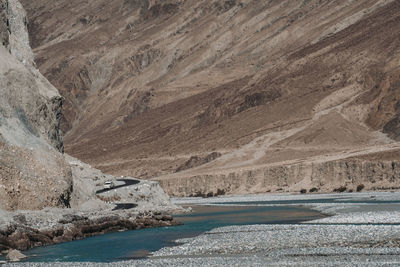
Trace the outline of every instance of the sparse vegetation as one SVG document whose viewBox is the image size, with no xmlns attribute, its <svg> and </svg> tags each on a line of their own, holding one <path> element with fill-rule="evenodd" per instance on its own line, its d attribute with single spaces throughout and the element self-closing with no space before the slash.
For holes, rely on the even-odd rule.
<svg viewBox="0 0 400 267">
<path fill-rule="evenodd" d="M 203 192 L 199 191 L 198 191 L 194 193 L 189 195 L 189 197 L 200 197 L 205 198 L 214 197 L 220 195 L 225 195 L 226 193 L 227 192 L 223 189 L 217 189 L 217 191 L 216 193 L 212 192 L 208 192 L 207 194 Z"/>
<path fill-rule="evenodd" d="M 364 184 L 359 184 L 356 189 L 357 192 L 360 192 L 365 188 Z"/>
<path fill-rule="evenodd" d="M 317 192 L 320 190 L 318 188 L 314 187 L 310 189 L 309 192 L 312 193 Z"/>
<path fill-rule="evenodd" d="M 112 202 L 121 200 L 121 199 L 118 195 L 106 196 L 97 195 L 97 199 L 98 198 L 103 201 L 106 202 Z"/>
<path fill-rule="evenodd" d="M 340 192 L 338 193 L 344 192 L 348 189 L 347 188 L 346 186 L 340 186 L 340 187 L 333 190 L 333 192 Z"/>
<path fill-rule="evenodd" d="M 226 191 L 225 193 L 225 190 L 222 189 L 218 189 L 216 195 L 216 196 L 219 195 L 225 195 Z"/>
<path fill-rule="evenodd" d="M 301 188 L 300 193 L 303 194 L 307 193 L 307 189 L 302 189 Z"/>
</svg>

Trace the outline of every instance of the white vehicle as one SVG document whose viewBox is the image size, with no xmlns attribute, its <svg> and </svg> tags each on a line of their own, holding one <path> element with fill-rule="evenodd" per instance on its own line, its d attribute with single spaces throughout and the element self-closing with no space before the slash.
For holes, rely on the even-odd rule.
<svg viewBox="0 0 400 267">
<path fill-rule="evenodd" d="M 106 181 L 104 184 L 104 189 L 110 189 L 114 188 L 115 185 L 114 184 L 112 181 Z"/>
</svg>

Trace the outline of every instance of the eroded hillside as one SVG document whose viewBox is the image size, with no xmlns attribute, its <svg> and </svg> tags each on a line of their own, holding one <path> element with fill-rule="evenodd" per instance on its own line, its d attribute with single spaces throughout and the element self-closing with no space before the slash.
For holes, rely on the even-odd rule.
<svg viewBox="0 0 400 267">
<path fill-rule="evenodd" d="M 170 193 L 181 195 L 221 191 L 228 192 L 262 192 L 316 187 L 322 190 L 331 190 L 340 186 L 354 187 L 362 183 L 369 188 L 390 188 L 396 186 L 399 176 L 395 168 L 399 154 L 397 140 L 400 135 L 399 82 L 400 38 L 396 31 L 400 25 L 400 3 L 391 0 L 359 1 L 343 0 L 265 1 L 239 0 L 219 1 L 156 1 L 140 0 L 92 1 L 22 1 L 28 12 L 31 39 L 39 69 L 60 91 L 66 100 L 63 128 L 66 133 L 66 150 L 73 155 L 109 173 L 159 179 Z"/>
</svg>

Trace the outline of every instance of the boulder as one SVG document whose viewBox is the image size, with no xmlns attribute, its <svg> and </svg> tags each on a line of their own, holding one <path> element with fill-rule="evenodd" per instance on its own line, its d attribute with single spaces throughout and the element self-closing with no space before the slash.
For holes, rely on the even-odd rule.
<svg viewBox="0 0 400 267">
<path fill-rule="evenodd" d="M 6 256 L 7 259 L 11 261 L 16 262 L 21 260 L 27 258 L 27 256 L 23 254 L 18 250 L 10 250 Z"/>
</svg>

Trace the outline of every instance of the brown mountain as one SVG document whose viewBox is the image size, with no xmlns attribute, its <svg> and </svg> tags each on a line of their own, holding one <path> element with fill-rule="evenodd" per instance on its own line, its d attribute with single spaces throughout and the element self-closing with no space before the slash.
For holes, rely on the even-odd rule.
<svg viewBox="0 0 400 267">
<path fill-rule="evenodd" d="M 311 0 L 298 1 L 282 0 L 259 1 L 251 0 L 202 1 L 188 0 L 120 0 L 110 1 L 22 0 L 28 13 L 31 39 L 38 67 L 66 99 L 62 126 L 65 133 L 65 148 L 67 152 L 107 172 L 122 175 L 133 175 L 149 178 L 156 177 L 170 193 L 180 195 L 226 192 L 231 193 L 299 190 L 313 188 L 328 191 L 341 187 L 354 190 L 361 182 L 368 189 L 395 188 L 400 175 L 398 170 L 400 127 L 400 38 L 396 31 L 400 26 L 400 2 L 387 0 L 337 1 Z"/>
</svg>

